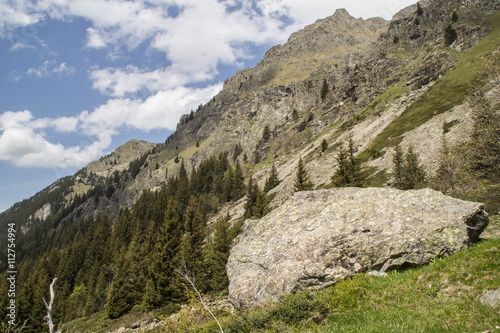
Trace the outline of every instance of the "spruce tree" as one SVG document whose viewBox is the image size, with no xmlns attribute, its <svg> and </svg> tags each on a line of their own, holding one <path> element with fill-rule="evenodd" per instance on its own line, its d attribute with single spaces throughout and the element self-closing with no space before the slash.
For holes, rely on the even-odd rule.
<svg viewBox="0 0 500 333">
<path fill-rule="evenodd" d="M 336 187 L 361 187 L 364 185 L 365 179 L 364 171 L 361 166 L 360 162 L 355 156 L 356 150 L 352 138 L 349 138 L 348 147 L 341 147 L 338 154 L 336 158 L 337 162 L 337 169 L 335 173 L 331 176 L 332 185 Z"/>
<path fill-rule="evenodd" d="M 311 181 L 307 171 L 305 167 L 301 157 L 300 157 L 298 162 L 296 176 L 295 180 L 294 187 L 295 192 L 301 191 L 312 190 L 314 189 L 314 183 Z"/>
<path fill-rule="evenodd" d="M 253 216 L 255 212 L 253 212 L 255 204 L 257 200 L 257 193 L 258 187 L 256 183 L 255 185 L 252 177 L 250 177 L 248 181 L 247 189 L 246 194 L 247 198 L 245 204 L 245 212 L 244 214 L 245 218 L 249 218 Z"/>
<path fill-rule="evenodd" d="M 405 190 L 420 188 L 425 184 L 426 173 L 422 166 L 419 163 L 419 157 L 417 153 L 413 151 L 413 147 L 409 146 L 407 153 L 403 156 L 400 146 L 396 147 L 396 152 L 393 158 L 394 181 L 393 186 L 398 189 Z"/>
<path fill-rule="evenodd" d="M 323 82 L 322 87 L 320 93 L 321 100 L 323 101 L 328 93 L 329 89 L 329 87 L 328 83 L 326 79 L 323 79 Z"/>
<path fill-rule="evenodd" d="M 182 270 L 187 270 L 190 276 L 194 276 L 195 278 L 202 277 L 202 270 L 203 266 L 202 257 L 202 249 L 204 238 L 204 220 L 197 206 L 196 198 L 191 197 L 188 206 L 184 215 L 184 233 L 180 242 L 179 255 L 179 263 Z"/>
<path fill-rule="evenodd" d="M 404 163 L 404 157 L 403 152 L 400 145 L 395 146 L 395 153 L 393 156 L 393 173 L 394 177 L 393 186 L 399 189 L 403 186 Z"/>
<path fill-rule="evenodd" d="M 225 217 L 217 221 L 215 225 L 215 230 L 213 239 L 208 244 L 204 253 L 208 290 L 221 291 L 227 288 L 228 284 L 228 278 L 226 272 L 226 265 L 228 258 L 232 239 L 229 233 L 230 226 L 229 223 L 229 217 Z"/>
<path fill-rule="evenodd" d="M 275 165 L 273 164 L 271 168 L 270 174 L 268 178 L 266 180 L 264 187 L 264 191 L 267 192 L 276 187 L 281 182 L 279 179 L 277 171 Z"/>
</svg>

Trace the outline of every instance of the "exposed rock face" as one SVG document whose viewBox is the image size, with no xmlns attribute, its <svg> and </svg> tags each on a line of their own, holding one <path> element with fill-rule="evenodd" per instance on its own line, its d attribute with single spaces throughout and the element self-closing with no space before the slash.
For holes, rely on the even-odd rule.
<svg viewBox="0 0 500 333">
<path fill-rule="evenodd" d="M 375 270 L 384 271 L 425 264 L 437 257 L 448 256 L 464 248 L 471 242 L 476 242 L 489 221 L 482 204 L 453 199 L 431 189 L 404 191 L 388 188 L 340 188 L 336 189 L 296 193 L 289 201 L 260 220 L 247 220 L 238 244 L 232 249 L 227 266 L 229 281 L 229 297 L 237 307 L 246 307 L 270 300 L 275 300 L 281 295 L 308 287 L 324 287 L 334 284 L 338 279 L 352 276 L 357 273 Z"/>
</svg>

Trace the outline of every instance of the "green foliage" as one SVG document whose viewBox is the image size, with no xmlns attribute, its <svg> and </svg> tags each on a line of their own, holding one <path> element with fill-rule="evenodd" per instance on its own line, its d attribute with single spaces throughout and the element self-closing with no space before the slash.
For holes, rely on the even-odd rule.
<svg viewBox="0 0 500 333">
<path fill-rule="evenodd" d="M 217 291 L 221 291 L 226 289 L 229 283 L 226 271 L 226 265 L 231 245 L 232 240 L 234 236 L 230 229 L 229 220 L 229 216 L 218 220 L 215 225 L 215 229 L 214 236 L 206 247 L 204 255 L 207 278 L 210 290 Z"/>
<path fill-rule="evenodd" d="M 393 44 L 398 44 L 400 40 L 399 36 L 395 35 L 393 39 Z"/>
<path fill-rule="evenodd" d="M 393 159 L 393 167 L 394 181 L 392 186 L 398 189 L 405 190 L 420 188 L 425 187 L 426 174 L 424 169 L 419 162 L 419 156 L 410 145 L 407 152 L 404 156 L 401 148 L 398 144 Z"/>
<path fill-rule="evenodd" d="M 265 142 L 266 142 L 270 139 L 271 133 L 269 126 L 270 125 L 266 125 L 263 130 L 262 136 L 262 140 Z"/>
<path fill-rule="evenodd" d="M 355 156 L 356 150 L 351 136 L 347 147 L 341 146 L 339 152 L 336 157 L 337 163 L 337 169 L 331 178 L 332 185 L 336 187 L 363 187 L 366 180 L 366 176 L 364 171 L 362 168 L 361 163 Z"/>
<path fill-rule="evenodd" d="M 448 25 L 445 29 L 445 33 L 444 35 L 445 41 L 445 45 L 448 46 L 450 45 L 457 39 L 458 35 L 456 31 L 453 27 L 452 25 Z"/>
<path fill-rule="evenodd" d="M 327 143 L 326 139 L 323 139 L 321 143 L 321 152 L 325 152 L 328 148 L 328 141 Z"/>
<path fill-rule="evenodd" d="M 417 6 L 416 15 L 419 16 L 423 15 L 423 10 L 419 2 L 417 2 Z"/>
<path fill-rule="evenodd" d="M 151 153 L 152 152 L 147 152 L 140 157 L 132 161 L 129 165 L 128 172 L 131 174 L 132 178 L 135 178 L 140 171 L 141 167 L 146 163 L 148 157 Z"/>
<path fill-rule="evenodd" d="M 454 23 L 458 22 L 459 18 L 459 17 L 456 11 L 453 11 L 452 14 L 451 19 L 453 23 Z"/>
<path fill-rule="evenodd" d="M 293 121 L 297 121 L 299 118 L 298 112 L 297 109 L 294 108 L 292 112 L 292 119 Z"/>
<path fill-rule="evenodd" d="M 323 79 L 322 87 L 320 93 L 320 97 L 323 102 L 325 98 L 329 91 L 329 87 L 328 83 L 326 79 Z"/>
<path fill-rule="evenodd" d="M 295 192 L 302 191 L 313 190 L 314 188 L 314 184 L 310 178 L 301 157 L 300 156 L 299 161 L 297 167 L 296 175 L 294 184 L 294 188 Z"/>
<path fill-rule="evenodd" d="M 271 168 L 270 174 L 266 180 L 264 187 L 264 192 L 268 192 L 272 189 L 279 185 L 281 181 L 279 179 L 277 171 L 275 165 L 273 164 Z"/>
<path fill-rule="evenodd" d="M 10 325 L 10 324 L 6 322 L 2 322 L 0 325 L 0 332 L 3 333 L 18 333 L 25 332 L 27 327 L 27 323 L 25 320 L 25 322 L 21 324 L 19 323 L 15 325 Z"/>
<path fill-rule="evenodd" d="M 267 214 L 268 210 L 269 199 L 265 191 L 261 190 L 258 185 L 254 183 L 252 177 L 250 177 L 247 187 L 247 200 L 245 204 L 245 211 L 244 216 L 247 218 L 260 218 Z"/>
</svg>

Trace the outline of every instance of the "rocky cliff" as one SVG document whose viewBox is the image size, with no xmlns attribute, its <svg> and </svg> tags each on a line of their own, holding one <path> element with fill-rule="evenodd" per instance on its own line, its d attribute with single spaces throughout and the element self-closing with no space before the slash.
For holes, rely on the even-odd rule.
<svg viewBox="0 0 500 333">
<path fill-rule="evenodd" d="M 488 217 L 482 204 L 453 199 L 433 190 L 403 191 L 387 188 L 339 188 L 328 190 L 298 192 L 287 202 L 260 220 L 247 220 L 237 243 L 231 251 L 227 266 L 230 299 L 237 307 L 247 307 L 271 300 L 277 300 L 281 295 L 308 287 L 323 288 L 332 285 L 339 279 L 374 270 L 385 272 L 391 270 L 423 265 L 436 258 L 450 255 L 462 249 L 472 242 L 478 241 L 479 236 L 488 224 Z"/>
</svg>

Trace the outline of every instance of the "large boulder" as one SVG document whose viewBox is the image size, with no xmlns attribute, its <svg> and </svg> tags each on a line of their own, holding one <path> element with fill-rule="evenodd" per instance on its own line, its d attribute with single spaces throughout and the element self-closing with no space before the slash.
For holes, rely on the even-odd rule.
<svg viewBox="0 0 500 333">
<path fill-rule="evenodd" d="M 390 188 L 339 188 L 339 189 L 299 192 L 283 205 L 259 220 L 246 220 L 237 244 L 231 251 L 227 266 L 230 299 L 236 307 L 250 307 L 262 302 L 276 300 L 282 295 L 308 287 L 321 288 L 334 284 L 337 280 L 372 270 L 385 271 L 426 264 L 435 258 L 450 255 L 477 241 L 481 232 L 486 228 L 489 220 L 482 204 L 454 199 L 430 189 L 403 191 Z"/>
</svg>

